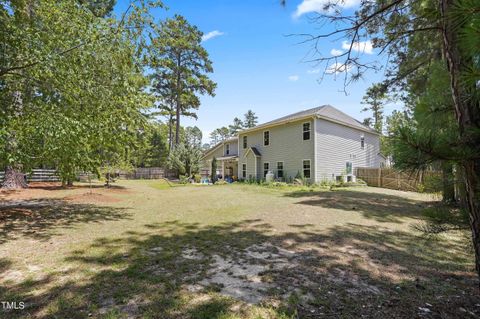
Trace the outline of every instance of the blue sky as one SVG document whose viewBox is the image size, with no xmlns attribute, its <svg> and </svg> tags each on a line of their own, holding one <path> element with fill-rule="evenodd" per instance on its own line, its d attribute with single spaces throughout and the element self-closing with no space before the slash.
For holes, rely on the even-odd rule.
<svg viewBox="0 0 480 319">
<path fill-rule="evenodd" d="M 332 76 L 327 76 L 319 83 L 321 73 L 315 73 L 320 68 L 312 63 L 305 62 L 311 45 L 298 43 L 301 39 L 296 36 L 287 37 L 288 34 L 316 33 L 328 31 L 328 27 L 321 30 L 308 19 L 309 11 L 318 9 L 325 0 L 289 0 L 286 7 L 282 7 L 277 0 L 245 0 L 241 1 L 201 0 L 185 0 L 181 1 L 165 0 L 168 10 L 157 10 L 153 13 L 159 20 L 179 13 L 206 34 L 212 32 L 213 37 L 203 43 L 213 61 L 214 73 L 210 76 L 218 85 L 215 97 L 202 97 L 197 121 L 184 118 L 182 125 L 196 125 L 204 132 L 204 141 L 208 141 L 208 135 L 213 129 L 230 124 L 235 116 L 241 117 L 250 108 L 257 114 L 260 123 L 291 113 L 325 104 L 330 104 L 360 120 L 368 115 L 360 112 L 362 107 L 360 101 L 366 89 L 373 83 L 382 79 L 382 72 L 377 74 L 370 72 L 361 80 L 350 85 L 347 90 L 348 96 L 343 91 L 343 74 L 337 74 L 337 80 Z M 342 50 L 342 40 L 335 42 L 331 39 L 326 39 L 319 43 L 324 54 L 330 54 L 331 50 Z M 381 59 L 366 45 L 364 52 L 365 59 L 372 60 Z M 130 0 L 119 0 L 115 11 L 119 12 L 128 4 Z M 353 10 L 360 0 L 346 0 L 347 10 Z"/>
</svg>

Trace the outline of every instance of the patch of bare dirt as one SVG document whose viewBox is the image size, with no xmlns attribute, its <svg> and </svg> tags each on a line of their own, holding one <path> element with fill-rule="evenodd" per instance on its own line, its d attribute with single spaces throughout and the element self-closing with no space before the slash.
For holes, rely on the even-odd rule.
<svg viewBox="0 0 480 319">
<path fill-rule="evenodd" d="M 131 194 L 135 192 L 131 190 L 120 186 L 112 186 L 108 188 L 105 188 L 105 192 L 106 191 L 110 193 L 121 194 Z"/>
<path fill-rule="evenodd" d="M 8 270 L 0 275 L 0 281 L 2 282 L 6 282 L 10 281 L 15 283 L 19 283 L 23 281 L 25 279 L 25 275 L 20 271 L 16 270 Z"/>
<path fill-rule="evenodd" d="M 89 192 L 81 194 L 72 196 L 70 196 L 64 197 L 64 200 L 70 201 L 78 203 L 87 203 L 91 204 L 104 203 L 111 203 L 120 202 L 121 200 L 117 198 L 113 197 L 104 194 L 98 193 Z"/>
<path fill-rule="evenodd" d="M 276 285 L 263 279 L 263 274 L 268 271 L 279 270 L 277 271 L 296 266 L 292 261 L 295 255 L 293 252 L 268 244 L 253 245 L 244 250 L 234 257 L 222 256 L 218 254 L 213 255 L 213 262 L 210 266 L 207 276 L 194 285 L 187 285 L 186 290 L 193 292 L 198 292 L 205 288 L 212 287 L 217 287 L 220 293 L 243 301 L 249 304 L 257 304 L 268 298 L 268 291 Z M 189 259 L 196 259 L 201 257 L 194 251 L 188 249 L 183 257 Z"/>
<path fill-rule="evenodd" d="M 64 199 L 77 202 L 88 203 L 108 203 L 120 201 L 107 195 L 108 194 L 130 194 L 134 192 L 121 186 L 114 185 L 108 188 L 101 185 L 92 185 L 91 187 L 88 185 L 77 185 L 65 187 L 59 182 L 30 182 L 28 188 L 12 190 L 0 189 L 0 201 L 22 200 L 57 197 L 56 193 L 60 191 L 73 190 L 76 194 Z M 92 190 L 96 191 L 93 193 L 100 196 L 91 196 L 90 201 L 81 196 L 92 193 Z M 99 198 L 102 196 L 107 196 L 105 197 Z"/>
<path fill-rule="evenodd" d="M 62 189 L 61 183 L 49 182 L 33 182 L 35 183 L 30 183 L 28 188 L 24 189 L 18 189 L 12 190 L 0 189 L 0 200 L 18 200 L 36 198 L 49 197 L 52 193 L 52 191 Z"/>
</svg>

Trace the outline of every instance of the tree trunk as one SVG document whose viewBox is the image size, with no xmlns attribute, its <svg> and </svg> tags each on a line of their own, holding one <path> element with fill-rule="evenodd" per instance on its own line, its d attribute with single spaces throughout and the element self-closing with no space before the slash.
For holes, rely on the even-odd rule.
<svg viewBox="0 0 480 319">
<path fill-rule="evenodd" d="M 110 177 L 111 179 L 110 174 L 108 171 L 106 174 L 106 183 L 105 185 L 108 189 L 110 186 Z"/>
<path fill-rule="evenodd" d="M 442 197 L 442 201 L 446 203 L 451 203 L 455 202 L 455 190 L 454 185 L 453 170 L 453 166 L 451 163 L 447 162 L 443 162 L 442 165 L 442 180 L 443 186 Z"/>
<path fill-rule="evenodd" d="M 455 184 L 456 200 L 461 208 L 467 210 L 466 195 L 466 191 L 465 174 L 464 169 L 463 167 L 459 165 L 455 165 Z"/>
<path fill-rule="evenodd" d="M 465 165 L 466 193 L 466 197 L 465 202 L 469 213 L 470 225 L 472 233 L 472 239 L 473 245 L 475 252 L 475 263 L 478 276 L 480 277 L 480 194 L 480 185 L 479 181 L 480 175 L 480 161 L 468 161 Z"/>
<path fill-rule="evenodd" d="M 175 141 L 175 145 L 178 145 L 180 142 L 180 110 L 181 106 L 180 105 L 180 101 L 177 102 L 176 113 L 176 126 Z"/>
<path fill-rule="evenodd" d="M 450 85 L 456 117 L 459 127 L 459 131 L 460 141 L 467 150 L 476 151 L 480 142 L 480 138 L 477 132 L 480 130 L 480 107 L 479 102 L 475 100 L 473 92 L 478 88 L 474 87 L 467 87 L 461 83 L 462 72 L 466 72 L 473 63 L 471 56 L 462 56 L 462 51 L 460 47 L 458 33 L 462 26 L 452 18 L 452 11 L 454 8 L 455 0 L 440 0 L 440 9 L 442 20 L 442 31 L 443 51 L 450 77 Z M 469 215 L 470 225 L 472 233 L 472 238 L 475 254 L 475 263 L 478 277 L 480 277 L 480 160 L 471 158 L 465 160 L 461 163 L 464 169 L 465 177 L 465 201 Z"/>
<path fill-rule="evenodd" d="M 172 148 L 173 142 L 173 116 L 170 112 L 169 119 L 169 125 L 169 150 L 168 150 L 170 154 L 170 152 Z"/>
<path fill-rule="evenodd" d="M 176 96 L 176 128 L 175 145 L 178 145 L 180 142 L 180 125 L 181 103 L 181 73 L 180 69 L 181 65 L 181 56 L 182 55 L 178 54 L 177 59 L 177 69 Z"/>
<path fill-rule="evenodd" d="M 6 189 L 19 189 L 26 188 L 29 186 L 28 185 L 25 178 L 25 174 L 22 173 L 13 167 L 11 166 L 7 166 L 5 171 L 4 180 L 1 186 L 1 188 Z"/>
</svg>

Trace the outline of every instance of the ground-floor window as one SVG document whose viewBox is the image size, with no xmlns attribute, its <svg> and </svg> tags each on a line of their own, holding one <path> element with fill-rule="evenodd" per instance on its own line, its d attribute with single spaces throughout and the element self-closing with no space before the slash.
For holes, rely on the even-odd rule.
<svg viewBox="0 0 480 319">
<path fill-rule="evenodd" d="M 352 173 L 352 162 L 346 162 L 346 173 L 347 175 L 351 175 Z"/>
<path fill-rule="evenodd" d="M 264 168 L 264 173 L 263 177 L 265 178 L 269 170 L 269 164 L 270 163 L 266 162 L 263 164 Z"/>
<path fill-rule="evenodd" d="M 304 178 L 310 178 L 311 176 L 311 161 L 309 160 L 303 160 L 303 174 Z"/>
<path fill-rule="evenodd" d="M 246 178 L 247 170 L 247 166 L 246 164 L 242 164 L 242 178 L 246 179 L 244 178 Z"/>
<path fill-rule="evenodd" d="M 277 162 L 277 176 L 278 178 L 282 178 L 284 177 L 283 166 L 283 162 Z"/>
</svg>

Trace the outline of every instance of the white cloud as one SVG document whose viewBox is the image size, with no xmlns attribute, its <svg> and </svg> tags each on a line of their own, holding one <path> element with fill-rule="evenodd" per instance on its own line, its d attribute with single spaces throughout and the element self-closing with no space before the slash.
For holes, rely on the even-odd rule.
<svg viewBox="0 0 480 319">
<path fill-rule="evenodd" d="M 336 74 L 345 72 L 349 72 L 352 66 L 337 62 L 329 66 L 326 71 L 327 74 Z"/>
<path fill-rule="evenodd" d="M 292 75 L 287 78 L 291 81 L 297 81 L 299 80 L 299 76 L 297 75 Z"/>
<path fill-rule="evenodd" d="M 202 42 L 204 42 L 214 38 L 220 36 L 224 35 L 226 33 L 216 30 L 209 32 L 203 35 L 202 38 Z"/>
<path fill-rule="evenodd" d="M 359 5 L 361 0 L 304 0 L 298 5 L 293 17 L 297 18 L 305 14 L 313 12 L 325 12 L 325 6 L 332 3 L 336 5 L 341 8 L 351 8 Z"/>
<path fill-rule="evenodd" d="M 355 42 L 354 41 L 352 48 L 353 51 L 355 51 L 368 54 L 373 54 L 373 46 L 370 40 L 365 41 Z M 342 48 L 346 50 L 350 49 L 351 42 L 346 41 L 342 41 Z"/>
<path fill-rule="evenodd" d="M 310 74 L 316 74 L 320 73 L 320 69 L 310 69 L 312 70 L 307 70 L 307 73 Z"/>
<path fill-rule="evenodd" d="M 338 56 L 344 53 L 342 50 L 334 49 L 333 48 L 330 52 L 331 55 L 334 56 Z"/>
</svg>

